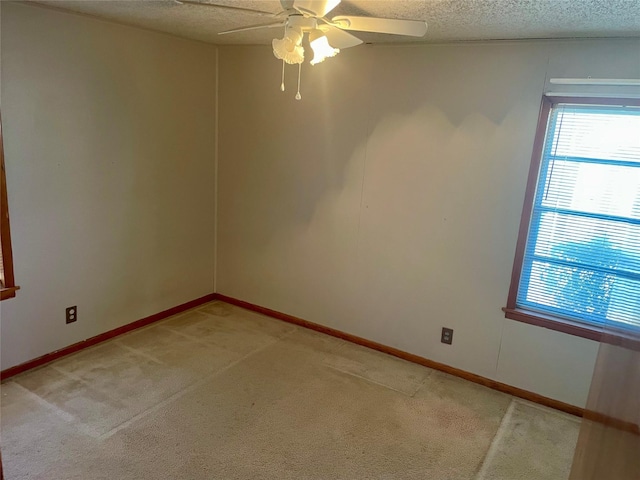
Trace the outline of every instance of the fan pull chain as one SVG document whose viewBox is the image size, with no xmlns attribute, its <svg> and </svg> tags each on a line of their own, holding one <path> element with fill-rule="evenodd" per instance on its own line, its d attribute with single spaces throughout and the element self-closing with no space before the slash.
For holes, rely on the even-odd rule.
<svg viewBox="0 0 640 480">
<path fill-rule="evenodd" d="M 298 82 L 298 87 L 297 92 L 295 98 L 296 100 L 300 100 L 301 99 L 300 88 L 301 67 L 301 63 L 299 63 Z"/>
<path fill-rule="evenodd" d="M 281 83 L 280 90 L 284 92 L 285 90 L 285 62 L 283 59 L 282 64 L 282 79 Z"/>
</svg>

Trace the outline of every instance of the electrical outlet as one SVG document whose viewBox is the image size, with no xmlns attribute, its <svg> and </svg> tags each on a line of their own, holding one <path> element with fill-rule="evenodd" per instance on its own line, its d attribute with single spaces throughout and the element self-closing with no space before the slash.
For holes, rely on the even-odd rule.
<svg viewBox="0 0 640 480">
<path fill-rule="evenodd" d="M 441 343 L 449 344 L 450 345 L 452 344 L 453 334 L 453 329 L 443 327 L 442 329 L 441 338 Z"/>
<path fill-rule="evenodd" d="M 74 306 L 66 308 L 66 322 L 67 324 L 75 322 L 77 319 L 77 306 Z"/>
</svg>

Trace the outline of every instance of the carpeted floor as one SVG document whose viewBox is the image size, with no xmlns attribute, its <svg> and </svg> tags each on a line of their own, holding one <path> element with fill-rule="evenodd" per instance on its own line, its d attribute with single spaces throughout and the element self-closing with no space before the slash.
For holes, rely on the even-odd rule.
<svg viewBox="0 0 640 480">
<path fill-rule="evenodd" d="M 1 446 L 6 479 L 88 480 L 99 479 L 297 479 L 567 480 L 579 429 L 579 419 L 514 398 L 467 381 L 220 302 L 214 302 L 10 379 L 1 386 L 2 426 Z"/>
</svg>

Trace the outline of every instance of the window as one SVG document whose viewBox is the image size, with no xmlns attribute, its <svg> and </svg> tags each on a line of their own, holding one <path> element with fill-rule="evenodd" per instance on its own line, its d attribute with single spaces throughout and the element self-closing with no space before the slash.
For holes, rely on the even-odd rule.
<svg viewBox="0 0 640 480">
<path fill-rule="evenodd" d="M 637 101 L 628 101 L 596 99 L 544 99 L 541 113 L 527 191 L 508 302 L 504 310 L 507 317 L 598 340 L 604 326 L 621 332 L 640 329 L 640 109 Z"/>
<path fill-rule="evenodd" d="M 0 195 L 0 300 L 14 297 L 15 293 L 18 288 L 15 284 L 14 279 L 12 255 L 10 232 L 6 184 L 4 155 L 2 131 L 1 120 L 0 121 L 0 162 L 1 166 L 0 181 L 1 186 Z"/>
</svg>

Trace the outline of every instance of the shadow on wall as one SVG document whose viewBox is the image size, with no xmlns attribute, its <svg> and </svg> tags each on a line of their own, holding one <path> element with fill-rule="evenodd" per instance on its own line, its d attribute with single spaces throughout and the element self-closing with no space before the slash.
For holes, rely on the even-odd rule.
<svg viewBox="0 0 640 480">
<path fill-rule="evenodd" d="M 251 241 L 257 249 L 291 236 L 291 232 L 282 231 L 285 225 L 295 230 L 312 228 L 317 211 L 327 204 L 336 204 L 337 209 L 359 210 L 362 190 L 374 196 L 382 189 L 394 189 L 394 177 L 411 182 L 411 186 L 399 187 L 401 199 L 411 194 L 416 201 L 425 200 L 423 191 L 447 183 L 453 201 L 469 199 L 469 195 L 456 191 L 484 171 L 505 176 L 526 171 L 540 96 L 544 78 L 536 79 L 534 62 L 526 62 L 514 47 L 504 46 L 493 56 L 496 60 L 473 70 L 475 50 L 458 47 L 454 55 L 446 51 L 433 59 L 420 48 L 363 48 L 347 50 L 335 58 L 313 67 L 304 63 L 302 73 L 303 100 L 296 102 L 290 88 L 282 94 L 278 91 L 278 64 L 266 49 L 248 53 L 251 62 L 265 63 L 254 68 L 269 70 L 269 75 L 257 77 L 244 70 L 232 78 L 241 85 L 233 89 L 234 95 L 221 100 L 223 113 L 228 108 L 240 114 L 237 119 L 221 126 L 221 143 L 228 141 L 227 130 L 233 130 L 229 156 L 221 155 L 221 190 L 229 176 L 233 177 L 232 187 L 238 190 L 222 196 L 221 212 L 227 211 L 223 202 L 234 202 L 233 208 L 251 212 L 257 224 L 238 227 L 250 234 Z M 251 109 L 242 100 L 243 92 L 251 92 Z M 297 72 L 297 66 L 288 66 L 287 71 L 288 82 Z M 483 201 L 484 186 L 473 201 Z M 410 197 L 403 209 L 415 208 Z"/>
</svg>

